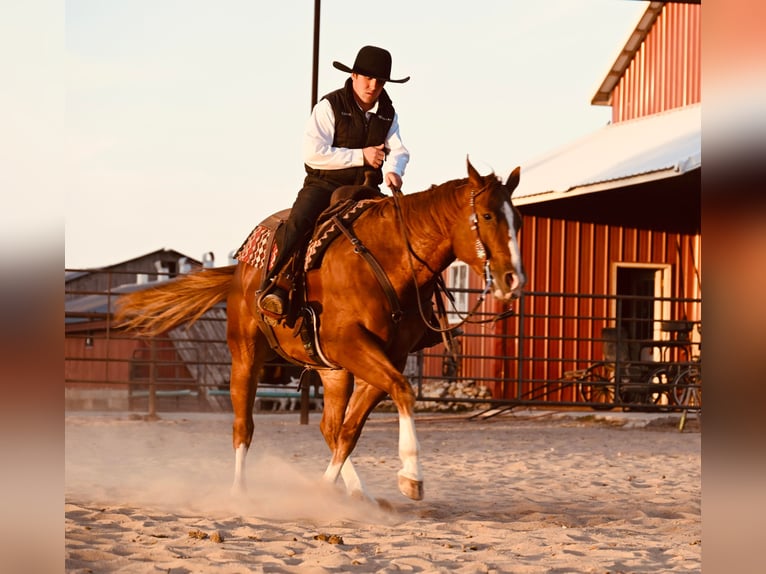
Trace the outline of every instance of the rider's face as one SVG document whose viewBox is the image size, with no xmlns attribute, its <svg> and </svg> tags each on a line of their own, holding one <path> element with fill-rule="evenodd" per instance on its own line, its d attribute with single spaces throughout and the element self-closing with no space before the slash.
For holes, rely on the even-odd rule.
<svg viewBox="0 0 766 574">
<path fill-rule="evenodd" d="M 352 87 L 357 101 L 365 112 L 372 108 L 379 97 L 385 84 L 385 80 L 381 80 L 356 73 L 352 73 Z"/>
</svg>

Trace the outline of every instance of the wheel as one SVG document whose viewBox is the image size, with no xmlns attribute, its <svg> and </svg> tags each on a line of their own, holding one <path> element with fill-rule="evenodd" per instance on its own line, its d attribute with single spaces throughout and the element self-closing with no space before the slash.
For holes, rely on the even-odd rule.
<svg viewBox="0 0 766 574">
<path fill-rule="evenodd" d="M 674 381 L 672 387 L 671 395 L 676 405 L 684 407 L 701 407 L 701 374 L 699 368 L 695 366 L 691 366 L 681 371 Z"/>
<path fill-rule="evenodd" d="M 624 403 L 623 410 L 650 411 L 656 411 L 667 406 L 670 402 L 671 383 L 672 377 L 669 372 L 667 366 L 655 367 L 652 371 L 647 365 L 634 365 L 628 369 L 621 385 L 618 390 L 619 401 Z"/>
<path fill-rule="evenodd" d="M 660 405 L 667 405 L 669 402 L 668 394 L 671 388 L 671 378 L 666 368 L 662 367 L 657 369 L 650 374 L 649 379 L 649 386 L 645 401 L 647 404 Z"/>
<path fill-rule="evenodd" d="M 615 386 L 612 372 L 602 365 L 589 368 L 586 372 L 583 378 L 580 379 L 579 390 L 580 397 L 583 402 L 594 403 L 589 406 L 595 410 L 612 410 L 615 406 Z"/>
</svg>

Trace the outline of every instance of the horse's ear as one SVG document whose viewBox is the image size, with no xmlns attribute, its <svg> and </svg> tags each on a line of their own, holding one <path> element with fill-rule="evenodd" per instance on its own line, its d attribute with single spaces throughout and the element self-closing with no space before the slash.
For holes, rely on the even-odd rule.
<svg viewBox="0 0 766 574">
<path fill-rule="evenodd" d="M 480 175 L 476 169 L 472 165 L 468 156 L 467 157 L 467 167 L 469 179 L 476 187 L 480 187 L 483 185 L 483 181 Z"/>
<path fill-rule="evenodd" d="M 517 166 L 510 174 L 505 184 L 508 189 L 511 195 L 518 185 L 520 181 L 520 170 L 521 172 L 520 166 Z"/>
</svg>

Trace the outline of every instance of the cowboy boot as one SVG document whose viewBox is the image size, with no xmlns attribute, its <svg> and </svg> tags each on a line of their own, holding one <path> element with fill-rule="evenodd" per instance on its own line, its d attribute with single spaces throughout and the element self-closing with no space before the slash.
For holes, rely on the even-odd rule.
<svg viewBox="0 0 766 574">
<path fill-rule="evenodd" d="M 299 275 L 298 271 L 303 264 L 305 253 L 305 246 L 300 248 L 293 256 L 288 259 L 281 271 L 276 273 L 270 284 L 265 288 L 258 301 L 258 305 L 265 316 L 275 322 L 279 322 L 285 319 L 289 310 L 290 293 L 294 288 L 295 282 Z"/>
<path fill-rule="evenodd" d="M 292 281 L 286 269 L 277 274 L 266 287 L 258 299 L 257 304 L 263 314 L 274 322 L 278 322 L 282 320 L 287 312 L 287 303 L 289 299 L 289 290 L 291 289 Z"/>
<path fill-rule="evenodd" d="M 285 302 L 288 296 L 286 290 L 282 288 L 274 281 L 264 292 L 262 296 L 259 298 L 258 305 L 262 312 L 274 319 L 281 319 L 285 314 Z"/>
</svg>

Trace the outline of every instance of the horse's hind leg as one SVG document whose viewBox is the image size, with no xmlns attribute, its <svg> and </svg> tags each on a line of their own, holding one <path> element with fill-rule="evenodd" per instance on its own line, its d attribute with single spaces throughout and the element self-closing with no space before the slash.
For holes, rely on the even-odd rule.
<svg viewBox="0 0 766 574">
<path fill-rule="evenodd" d="M 246 481 L 245 468 L 246 456 L 251 443 L 254 429 L 253 410 L 257 387 L 257 377 L 265 361 L 268 348 L 254 321 L 238 317 L 234 318 L 229 315 L 227 339 L 232 358 L 230 384 L 230 394 L 234 416 L 232 440 L 235 453 L 235 471 L 233 484 L 231 490 L 233 494 L 246 492 Z"/>
<path fill-rule="evenodd" d="M 369 498 L 365 490 L 364 486 L 349 457 L 340 462 L 335 456 L 337 441 L 342 427 L 347 406 L 353 390 L 353 377 L 346 371 L 321 371 L 320 375 L 323 383 L 323 396 L 324 406 L 320 429 L 327 444 L 334 456 L 324 475 L 324 479 L 331 484 L 335 483 L 339 475 L 342 477 L 348 493 L 354 497 Z"/>
<path fill-rule="evenodd" d="M 350 495 L 367 500 L 374 500 L 367 492 L 353 464 L 350 456 L 357 443 L 365 422 L 369 414 L 386 394 L 362 381 L 358 381 L 352 393 L 353 379 L 349 374 L 340 375 L 338 370 L 327 376 L 322 376 L 325 387 L 325 407 L 321 426 L 323 434 L 332 452 L 332 458 L 323 478 L 333 484 L 340 474 Z M 330 400 L 328 404 L 328 389 Z"/>
</svg>

